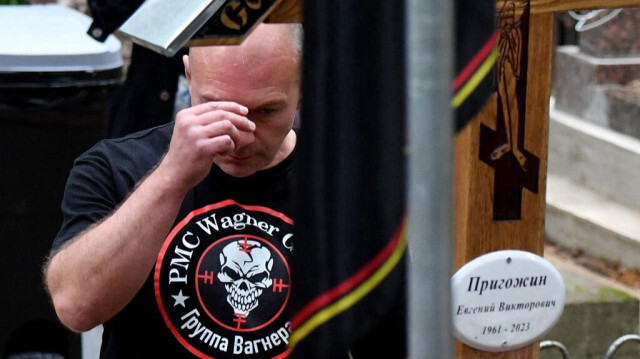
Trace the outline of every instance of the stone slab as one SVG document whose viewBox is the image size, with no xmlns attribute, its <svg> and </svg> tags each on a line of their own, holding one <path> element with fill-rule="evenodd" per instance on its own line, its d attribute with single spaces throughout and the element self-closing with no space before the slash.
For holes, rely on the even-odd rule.
<svg viewBox="0 0 640 359">
<path fill-rule="evenodd" d="M 608 103 L 607 114 L 609 121 L 609 127 L 614 130 L 634 137 L 640 139 L 640 89 L 636 88 L 638 84 L 634 83 L 635 86 L 618 86 L 610 88 L 605 91 L 605 95 Z"/>
<path fill-rule="evenodd" d="M 550 108 L 548 168 L 548 173 L 567 178 L 579 185 L 596 191 L 605 197 L 633 209 L 640 211 L 640 188 L 638 180 L 640 176 L 640 140 L 594 124 L 562 111 L 558 110 L 552 101 Z"/>
<path fill-rule="evenodd" d="M 555 52 L 553 71 L 553 94 L 556 100 L 556 105 L 558 109 L 598 124 L 609 126 L 608 104 L 606 94 L 607 89 L 629 83 L 640 78 L 640 56 L 621 58 L 598 58 L 581 52 L 578 46 L 558 46 Z"/>
<path fill-rule="evenodd" d="M 592 256 L 605 259 L 633 268 L 640 269 L 640 211 L 633 210 L 612 201 L 596 192 L 577 185 L 569 180 L 550 173 L 547 180 L 547 207 L 545 223 L 545 230 L 548 240 L 568 248 L 579 249 Z"/>
<path fill-rule="evenodd" d="M 608 348 L 615 340 L 624 335 L 638 333 L 640 325 L 639 320 L 640 313 L 639 308 L 638 293 L 627 289 L 609 280 L 601 278 L 579 267 L 559 258 L 551 258 L 547 257 L 562 274 L 567 290 L 567 303 L 561 318 L 554 328 L 544 336 L 543 340 L 553 340 L 562 343 L 569 350 L 570 358 L 575 359 L 602 359 Z M 634 345 L 624 345 L 616 354 L 615 359 L 637 358 L 640 353 L 640 346 Z M 548 349 L 541 352 L 540 359 L 549 359 L 562 358 L 556 350 Z"/>
<path fill-rule="evenodd" d="M 544 339 L 561 342 L 569 350 L 570 358 L 587 359 L 602 359 L 607 350 L 616 339 L 624 335 L 637 333 L 638 301 L 614 302 L 576 303 L 567 304 L 562 317 L 554 329 Z M 625 346 L 618 351 L 616 359 L 629 358 L 638 358 L 639 351 L 637 346 Z M 560 358 L 557 354 L 552 355 L 545 350 L 541 354 L 541 359 Z M 637 315 L 634 320 L 629 316 Z"/>
</svg>

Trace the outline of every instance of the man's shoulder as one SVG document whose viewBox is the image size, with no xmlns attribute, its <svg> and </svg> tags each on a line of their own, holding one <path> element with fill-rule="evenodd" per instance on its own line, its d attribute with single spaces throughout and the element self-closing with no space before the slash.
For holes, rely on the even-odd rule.
<svg viewBox="0 0 640 359">
<path fill-rule="evenodd" d="M 74 160 L 74 173 L 86 173 L 99 174 L 106 178 L 116 177 L 137 180 L 143 176 L 158 163 L 166 152 L 168 148 L 173 130 L 173 124 L 171 123 L 131 134 L 124 137 L 109 139 L 103 139 Z"/>
<path fill-rule="evenodd" d="M 159 148 L 164 151 L 170 142 L 174 126 L 173 122 L 139 131 L 122 137 L 110 139 L 107 139 L 100 141 L 114 147 L 133 148 L 137 148 L 141 147 L 145 148 L 154 149 Z"/>
<path fill-rule="evenodd" d="M 134 160 L 135 159 L 155 161 L 166 152 L 170 141 L 173 130 L 173 122 L 167 124 L 136 132 L 126 136 L 112 139 L 104 139 L 100 141 L 88 151 L 84 153 L 82 157 L 93 156 L 98 155 L 107 159 L 116 161 L 122 159 Z"/>
</svg>

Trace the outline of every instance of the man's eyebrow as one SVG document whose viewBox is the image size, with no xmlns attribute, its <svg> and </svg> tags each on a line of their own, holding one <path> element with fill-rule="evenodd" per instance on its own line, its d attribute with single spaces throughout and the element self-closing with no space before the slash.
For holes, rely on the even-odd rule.
<svg viewBox="0 0 640 359">
<path fill-rule="evenodd" d="M 202 99 L 203 99 L 209 102 L 218 102 L 223 101 L 220 99 L 216 96 L 210 96 L 206 94 L 203 94 L 201 95 Z"/>
<path fill-rule="evenodd" d="M 261 109 L 267 107 L 282 107 L 286 106 L 287 102 L 286 97 L 274 96 L 276 97 L 271 98 L 259 103 L 250 104 L 244 103 L 238 103 L 250 109 Z M 221 98 L 214 94 L 202 93 L 199 97 L 207 102 L 218 102 L 225 101 L 238 102 L 229 99 Z"/>
<path fill-rule="evenodd" d="M 256 108 L 256 109 L 268 107 L 276 107 L 285 106 L 286 104 L 286 100 L 284 99 L 272 99 L 274 100 L 269 100 L 258 104 L 255 106 L 250 107 L 252 108 Z"/>
</svg>

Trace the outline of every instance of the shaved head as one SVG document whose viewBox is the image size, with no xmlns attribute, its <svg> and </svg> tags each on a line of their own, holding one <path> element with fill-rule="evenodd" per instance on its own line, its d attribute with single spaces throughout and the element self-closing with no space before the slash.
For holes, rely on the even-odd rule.
<svg viewBox="0 0 640 359">
<path fill-rule="evenodd" d="M 303 29 L 301 24 L 297 23 L 271 24 L 260 23 L 253 31 L 240 45 L 192 46 L 189 50 L 189 59 L 190 71 L 193 72 L 194 66 L 199 66 L 199 62 L 206 61 L 206 58 L 214 56 L 218 58 L 225 57 L 235 66 L 253 66 L 262 62 L 269 57 L 286 55 L 295 57 L 299 72 L 303 48 Z"/>
</svg>

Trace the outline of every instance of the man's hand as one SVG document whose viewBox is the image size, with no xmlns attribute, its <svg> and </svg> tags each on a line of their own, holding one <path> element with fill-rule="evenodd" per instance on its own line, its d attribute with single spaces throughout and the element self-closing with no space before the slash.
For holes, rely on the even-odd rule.
<svg viewBox="0 0 640 359">
<path fill-rule="evenodd" d="M 231 154 L 241 147 L 251 143 L 255 140 L 254 134 L 255 124 L 246 117 L 248 110 L 245 106 L 232 102 L 206 102 L 181 111 L 176 115 L 175 126 L 169 149 L 160 165 L 175 183 L 177 189 L 188 190 L 200 183 L 210 171 L 215 156 Z"/>
</svg>

